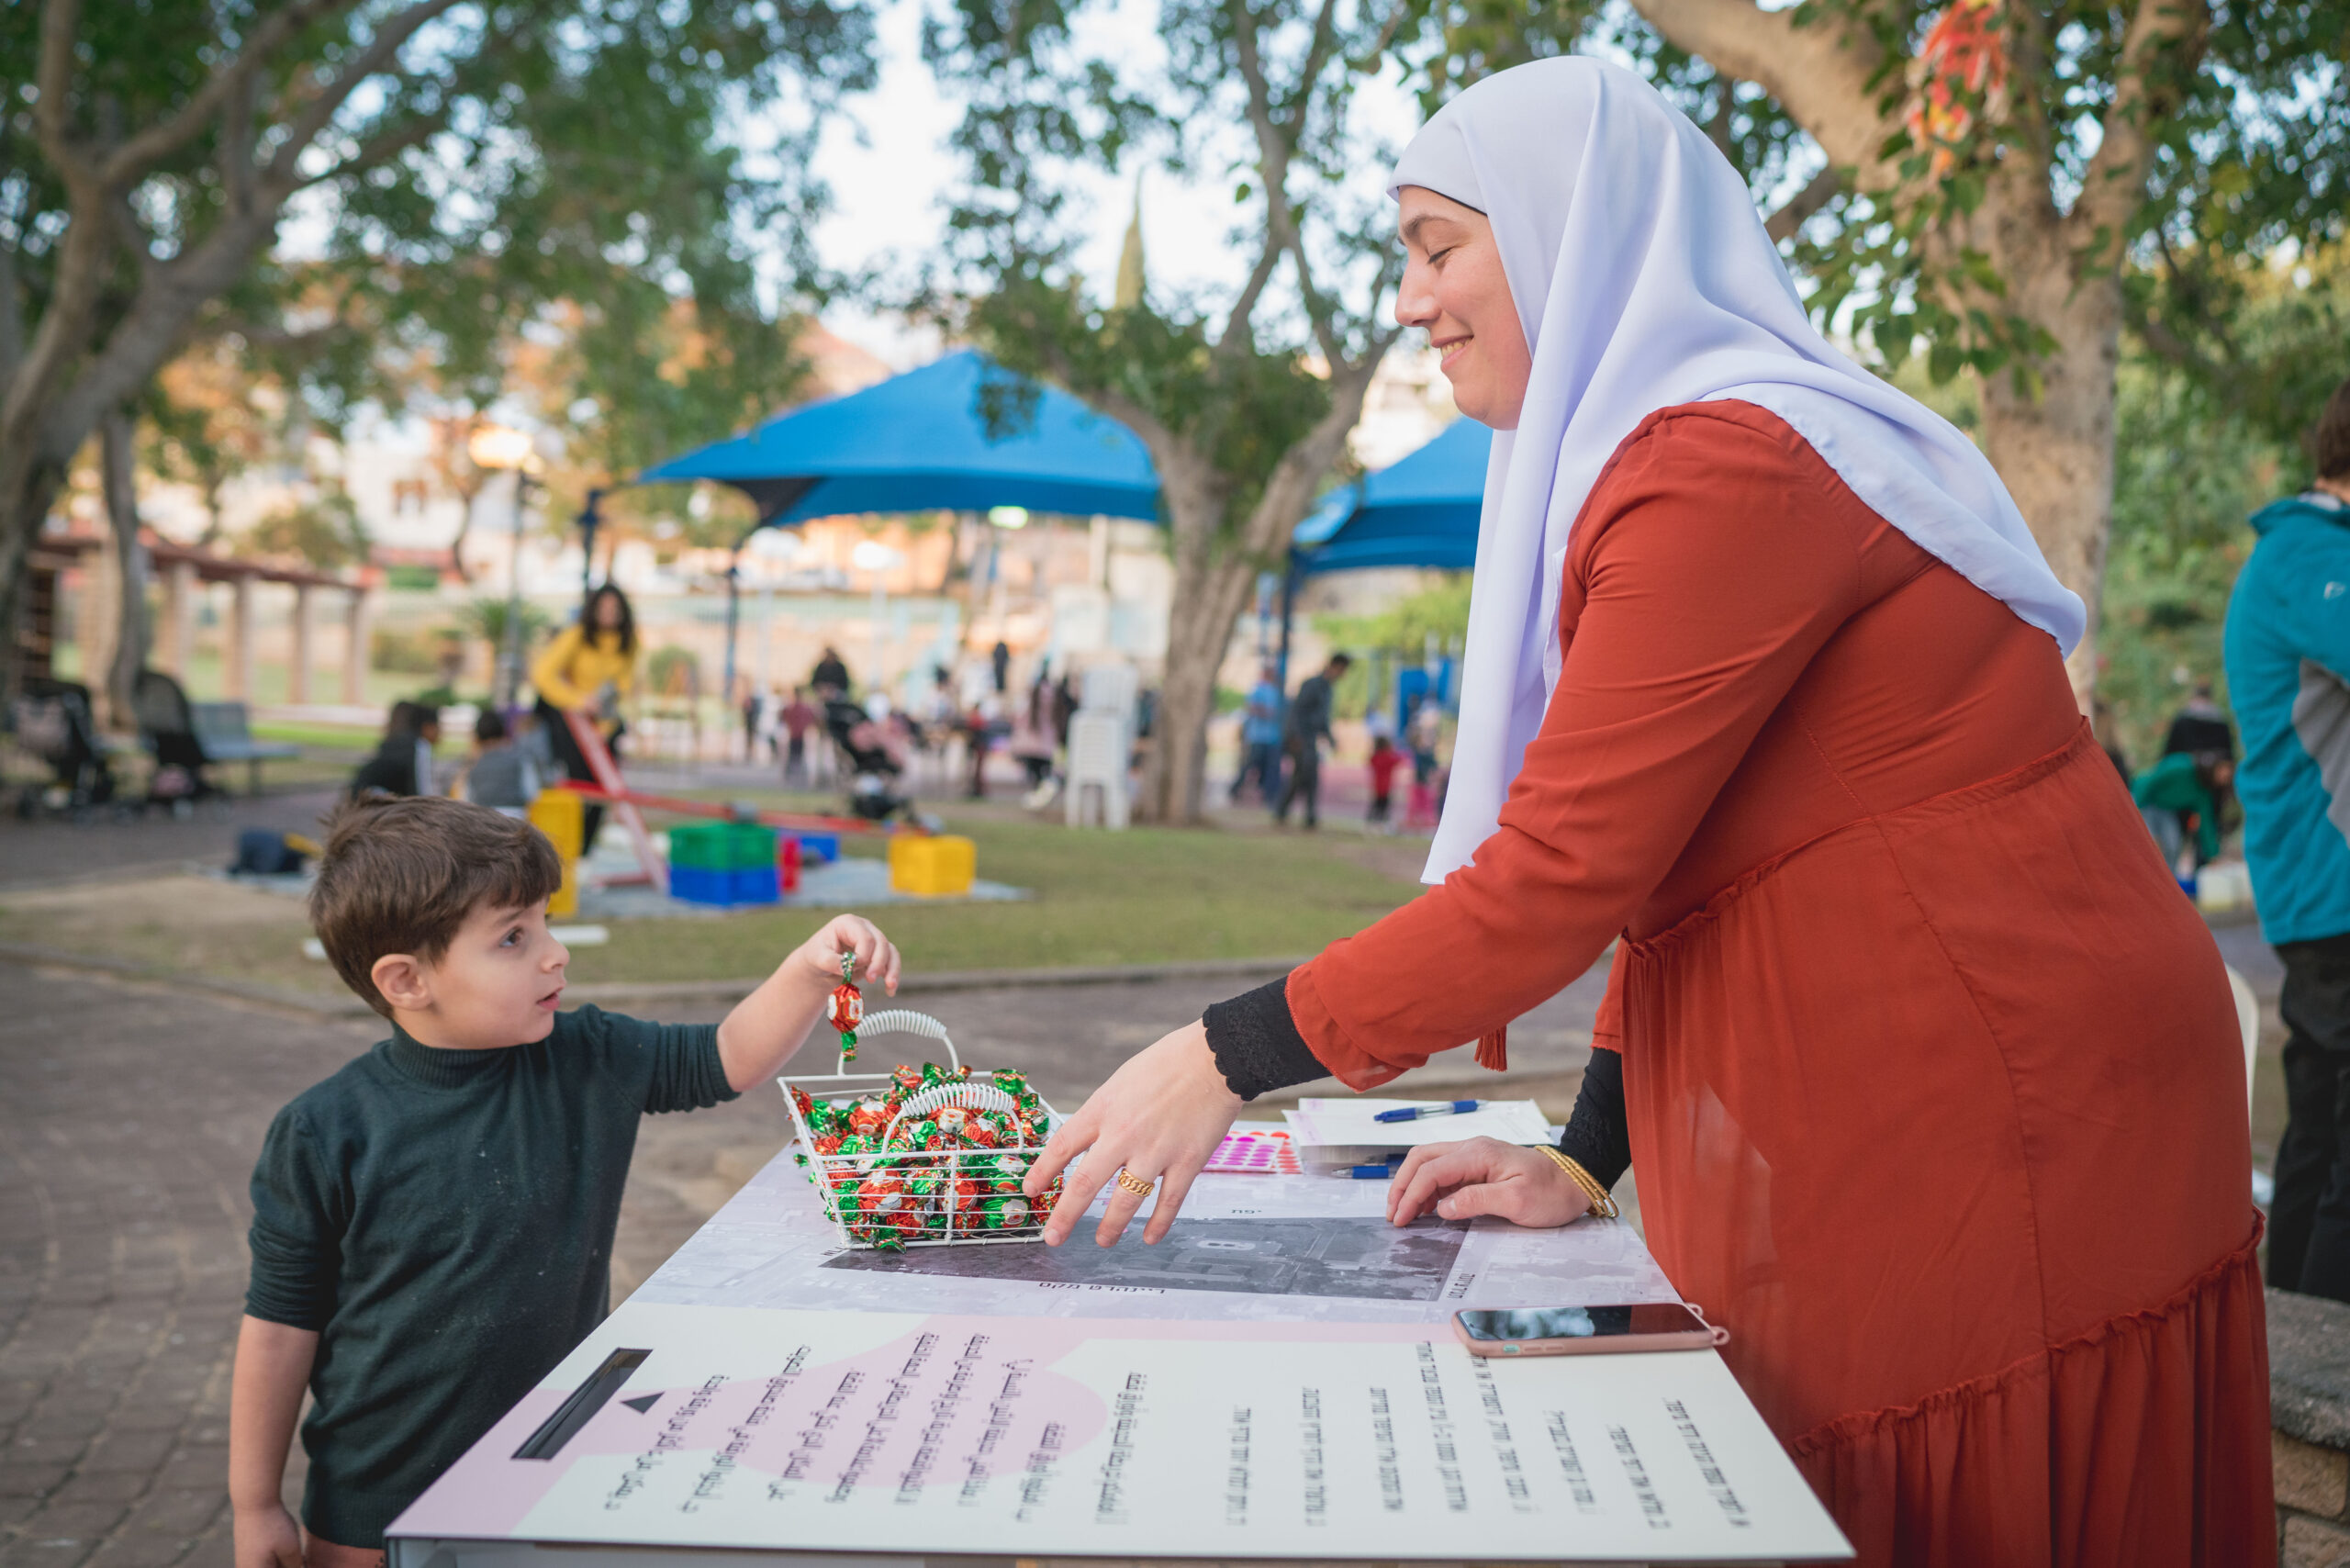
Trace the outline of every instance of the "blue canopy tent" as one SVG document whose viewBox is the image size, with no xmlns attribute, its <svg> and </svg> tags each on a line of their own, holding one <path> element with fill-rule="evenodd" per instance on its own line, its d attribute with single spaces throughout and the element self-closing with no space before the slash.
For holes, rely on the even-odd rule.
<svg viewBox="0 0 2350 1568">
<path fill-rule="evenodd" d="M 1491 430 L 1473 420 L 1460 418 L 1427 443 L 1393 465 L 1333 493 L 1294 532 L 1292 554 L 1298 575 L 1382 566 L 1414 566 L 1455 569 L 1472 569 L 1491 442 Z"/>
<path fill-rule="evenodd" d="M 1014 508 L 1079 516 L 1105 515 L 1152 521 L 1158 518 L 1158 480 L 1143 442 L 1125 428 L 1057 388 L 1035 386 L 1033 416 L 1001 435 L 990 431 L 982 398 L 991 386 L 1018 390 L 1020 379 L 968 349 L 858 392 L 786 412 L 746 433 L 661 463 L 637 476 L 638 484 L 711 480 L 744 491 L 758 510 L 758 521 L 734 545 L 735 555 L 758 530 L 843 514 Z M 730 563 L 726 681 L 732 690 L 736 613 L 736 573 Z"/>
<path fill-rule="evenodd" d="M 1491 429 L 1463 417 L 1400 461 L 1335 491 L 1295 529 L 1282 592 L 1280 672 L 1286 684 L 1292 614 L 1296 586 L 1301 577 L 1334 571 L 1397 566 L 1472 570 L 1491 442 Z"/>
<path fill-rule="evenodd" d="M 1158 484 L 1147 451 L 1133 432 L 1057 388 L 1038 387 L 1034 419 L 998 438 L 990 435 L 980 404 L 985 383 L 1017 387 L 1019 379 L 968 349 L 859 392 L 791 410 L 744 434 L 659 464 L 639 475 L 639 483 L 711 479 L 739 488 L 758 507 L 760 526 L 786 525 L 822 516 L 943 510 L 974 510 L 1006 505 L 1076 516 L 1107 515 L 1155 521 Z"/>
</svg>

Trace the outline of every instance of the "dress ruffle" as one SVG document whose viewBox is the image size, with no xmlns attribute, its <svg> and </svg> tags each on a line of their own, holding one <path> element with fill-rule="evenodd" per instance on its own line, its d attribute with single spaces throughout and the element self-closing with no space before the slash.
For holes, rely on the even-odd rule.
<svg viewBox="0 0 2350 1568">
<path fill-rule="evenodd" d="M 1805 1434 L 1788 1446 L 1799 1467 L 1855 1546 L 1860 1563 L 1920 1568 L 2266 1568 L 2277 1561 L 2267 1428 L 2265 1302 L 2256 1264 L 2257 1227 L 2251 1238 L 2157 1307 L 2117 1316 L 2082 1336 L 1983 1378 L 1945 1389 L 1907 1407 L 1846 1416 Z"/>
</svg>

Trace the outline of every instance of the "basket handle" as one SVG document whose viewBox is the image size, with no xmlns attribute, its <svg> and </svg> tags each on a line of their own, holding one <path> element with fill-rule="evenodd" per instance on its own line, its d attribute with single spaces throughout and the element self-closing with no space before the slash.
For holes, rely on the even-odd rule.
<svg viewBox="0 0 2350 1568">
<path fill-rule="evenodd" d="M 930 1014 L 906 1009 L 891 1009 L 867 1014 L 857 1030 L 861 1043 L 864 1036 L 876 1034 L 906 1033 L 934 1039 L 946 1047 L 950 1067 L 960 1069 L 959 1057 L 945 1025 Z M 849 1070 L 848 1059 L 845 1053 L 840 1058 L 836 1070 L 844 1075 Z"/>
<path fill-rule="evenodd" d="M 990 1083 L 965 1081 L 936 1084 L 911 1095 L 884 1129 L 881 1141 L 884 1149 L 908 1117 L 919 1120 L 954 1103 L 968 1110 L 983 1110 L 997 1114 L 1011 1114 L 1018 1109 L 1013 1095 Z"/>
</svg>

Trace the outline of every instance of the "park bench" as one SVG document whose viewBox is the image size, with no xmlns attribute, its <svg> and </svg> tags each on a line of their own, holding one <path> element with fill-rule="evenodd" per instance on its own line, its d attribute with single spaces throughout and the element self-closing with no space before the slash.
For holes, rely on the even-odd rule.
<svg viewBox="0 0 2350 1568">
<path fill-rule="evenodd" d="M 243 761 L 248 767 L 251 790 L 260 791 L 260 764 L 265 759 L 300 756 L 298 745 L 256 741 L 251 734 L 248 707 L 240 701 L 197 703 L 189 701 L 176 680 L 161 672 L 150 669 L 139 672 L 133 694 L 141 743 L 153 757 L 159 776 L 173 768 L 189 776 L 190 790 L 173 794 L 174 803 L 217 792 L 205 769 L 216 765 Z M 164 801 L 151 787 L 151 801 Z"/>
<path fill-rule="evenodd" d="M 189 706 L 190 726 L 207 763 L 225 764 L 241 761 L 248 765 L 249 792 L 261 793 L 261 764 L 266 759 L 299 757 L 301 747 L 291 743 L 259 741 L 251 734 L 248 705 L 241 701 L 190 702 Z"/>
</svg>

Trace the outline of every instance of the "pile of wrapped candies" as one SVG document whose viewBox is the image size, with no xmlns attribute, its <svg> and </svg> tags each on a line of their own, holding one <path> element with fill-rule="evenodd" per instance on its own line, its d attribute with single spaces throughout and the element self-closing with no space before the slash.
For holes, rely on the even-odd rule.
<svg viewBox="0 0 2350 1568">
<path fill-rule="evenodd" d="M 811 1137 L 811 1150 L 799 1156 L 855 1241 L 887 1250 L 901 1249 L 909 1241 L 953 1239 L 1034 1228 L 1050 1213 L 1061 1183 L 1032 1201 L 1021 1192 L 1024 1179 L 1049 1130 L 1044 1104 L 1020 1073 L 999 1070 L 982 1079 L 1013 1098 L 1015 1109 L 1002 1113 L 947 1105 L 921 1117 L 900 1115 L 909 1099 L 924 1089 L 972 1081 L 972 1070 L 925 1063 L 920 1070 L 901 1064 L 892 1071 L 888 1090 L 854 1100 L 819 1100 L 796 1086 L 789 1092 Z"/>
</svg>

